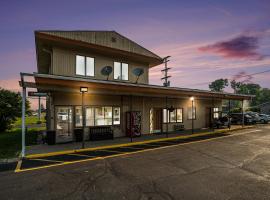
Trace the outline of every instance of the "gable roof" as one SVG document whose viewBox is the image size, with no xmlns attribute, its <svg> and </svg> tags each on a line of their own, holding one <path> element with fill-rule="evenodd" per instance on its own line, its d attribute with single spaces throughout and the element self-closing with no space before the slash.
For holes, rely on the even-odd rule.
<svg viewBox="0 0 270 200">
<path fill-rule="evenodd" d="M 60 38 L 87 43 L 90 44 L 101 46 L 115 49 L 145 56 L 153 58 L 160 60 L 162 60 L 162 58 L 149 50 L 145 48 L 133 41 L 120 34 L 115 31 L 88 31 L 84 30 L 72 31 L 48 30 L 41 30 L 39 31 L 35 31 L 36 35 L 39 34 L 44 34 L 55 37 Z"/>
</svg>

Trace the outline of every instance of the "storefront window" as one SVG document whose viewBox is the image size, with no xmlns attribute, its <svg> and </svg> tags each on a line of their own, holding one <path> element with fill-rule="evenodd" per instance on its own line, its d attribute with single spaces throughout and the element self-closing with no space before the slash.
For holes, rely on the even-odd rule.
<svg viewBox="0 0 270 200">
<path fill-rule="evenodd" d="M 104 125 L 112 125 L 112 107 L 104 107 Z"/>
<path fill-rule="evenodd" d="M 177 118 L 177 122 L 178 122 L 182 123 L 183 121 L 183 109 L 181 108 L 177 108 L 176 111 Z"/>
<path fill-rule="evenodd" d="M 119 125 L 120 123 L 120 107 L 114 107 L 113 110 L 113 124 L 115 125 Z"/>
<path fill-rule="evenodd" d="M 169 119 L 171 123 L 176 122 L 176 109 L 175 109 L 171 112 L 169 112 L 170 116 L 170 119 Z"/>
<path fill-rule="evenodd" d="M 75 126 L 78 127 L 82 126 L 82 107 L 80 106 L 76 106 L 75 109 Z"/>
<path fill-rule="evenodd" d="M 219 118 L 219 108 L 215 107 L 214 109 L 213 107 L 213 118 L 215 119 Z"/>
<path fill-rule="evenodd" d="M 196 106 L 195 108 L 194 106 L 192 111 L 192 107 L 188 107 L 188 119 L 196 119 Z"/>
<path fill-rule="evenodd" d="M 86 111 L 86 126 L 94 126 L 94 108 L 86 108 L 85 113 Z"/>
<path fill-rule="evenodd" d="M 163 109 L 163 123 L 167 123 L 168 119 L 168 115 L 169 111 L 167 109 Z"/>
</svg>

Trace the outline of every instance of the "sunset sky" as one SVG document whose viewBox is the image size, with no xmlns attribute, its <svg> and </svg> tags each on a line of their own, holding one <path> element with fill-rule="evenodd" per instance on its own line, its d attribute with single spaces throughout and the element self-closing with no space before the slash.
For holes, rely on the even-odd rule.
<svg viewBox="0 0 270 200">
<path fill-rule="evenodd" d="M 19 90 L 18 84 L 19 72 L 36 72 L 36 67 L 34 39 L 34 30 L 46 29 L 69 30 L 115 30 L 159 55 L 163 57 L 168 55 L 172 56 L 169 65 L 172 69 L 170 74 L 172 75 L 171 82 L 172 86 L 204 89 L 208 89 L 208 83 L 219 78 L 225 78 L 241 80 L 247 79 L 251 82 L 258 83 L 263 87 L 270 87 L 270 72 L 247 76 L 259 72 L 270 71 L 270 0 L 225 0 L 171 1 L 121 0 L 63 1 L 59 0 L 33 1 L 1 1 L 0 12 L 0 86 L 14 90 Z M 163 66 L 151 69 L 150 78 L 152 84 L 161 84 L 160 79 L 162 75 L 160 71 Z"/>
</svg>

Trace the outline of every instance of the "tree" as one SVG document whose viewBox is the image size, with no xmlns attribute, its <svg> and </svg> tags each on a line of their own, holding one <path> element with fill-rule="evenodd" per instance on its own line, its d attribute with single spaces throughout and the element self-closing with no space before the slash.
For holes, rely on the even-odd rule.
<svg viewBox="0 0 270 200">
<path fill-rule="evenodd" d="M 231 87 L 234 91 L 235 94 L 238 93 L 239 89 L 241 85 L 241 82 L 237 82 L 234 80 L 233 79 L 230 83 Z"/>
<path fill-rule="evenodd" d="M 10 128 L 10 126 L 16 119 L 16 118 L 21 116 L 22 104 L 22 99 L 20 93 L 16 93 L 11 91 L 0 88 L 0 132 L 4 131 L 9 128 Z M 30 102 L 28 101 L 26 101 L 26 111 L 29 110 L 30 106 Z"/>
<path fill-rule="evenodd" d="M 222 92 L 225 87 L 228 86 L 228 79 L 218 79 L 214 81 L 209 85 L 209 89 L 212 91 L 218 92 Z"/>
</svg>

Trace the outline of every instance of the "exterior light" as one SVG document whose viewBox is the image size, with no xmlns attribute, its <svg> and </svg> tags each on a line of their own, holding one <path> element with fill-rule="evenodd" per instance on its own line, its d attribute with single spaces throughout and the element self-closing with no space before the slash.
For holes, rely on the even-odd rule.
<svg viewBox="0 0 270 200">
<path fill-rule="evenodd" d="M 189 98 L 191 99 L 189 100 L 194 101 L 194 97 L 193 96 Z"/>
<path fill-rule="evenodd" d="M 83 93 L 88 92 L 88 88 L 86 87 L 80 87 L 80 92 Z"/>
</svg>

